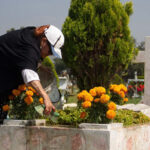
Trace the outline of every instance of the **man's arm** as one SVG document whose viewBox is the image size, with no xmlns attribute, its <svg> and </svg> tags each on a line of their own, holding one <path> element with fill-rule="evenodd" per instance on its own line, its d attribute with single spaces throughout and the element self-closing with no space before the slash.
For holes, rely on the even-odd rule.
<svg viewBox="0 0 150 150">
<path fill-rule="evenodd" d="M 24 80 L 24 81 L 27 85 L 31 86 L 39 93 L 42 98 L 43 96 L 45 107 L 46 107 L 44 113 L 47 114 L 49 114 L 53 109 L 55 112 L 55 108 L 51 102 L 51 101 L 48 95 L 43 88 L 40 82 L 40 80 L 38 74 L 34 71 L 29 69 L 25 69 L 23 70 L 22 71 L 22 76 Z"/>
<path fill-rule="evenodd" d="M 45 114 L 49 114 L 52 110 L 55 111 L 55 108 L 51 102 L 51 101 L 48 95 L 43 88 L 39 80 L 34 80 L 30 82 L 27 84 L 31 86 L 41 95 L 39 96 L 43 97 L 45 106 L 46 106 L 45 110 Z"/>
</svg>

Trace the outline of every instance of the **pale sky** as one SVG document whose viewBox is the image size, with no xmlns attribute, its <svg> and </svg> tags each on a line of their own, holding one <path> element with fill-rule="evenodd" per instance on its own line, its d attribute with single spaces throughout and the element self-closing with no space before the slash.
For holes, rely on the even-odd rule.
<svg viewBox="0 0 150 150">
<path fill-rule="evenodd" d="M 38 26 L 46 24 L 52 24 L 56 26 L 61 29 L 62 25 L 64 22 L 66 17 L 67 17 L 70 4 L 71 0 L 0 0 L 0 35 L 5 34 L 7 29 L 8 30 L 13 27 L 13 28 L 17 29 L 21 27 L 22 26 Z M 134 13 L 131 17 L 129 26 L 132 34 L 138 42 L 144 41 L 144 37 L 146 36 L 150 36 L 150 21 L 149 17 L 150 13 L 150 1 L 148 0 L 132 0 L 133 2 L 134 9 Z M 127 0 L 121 0 L 123 3 L 129 1 Z"/>
</svg>

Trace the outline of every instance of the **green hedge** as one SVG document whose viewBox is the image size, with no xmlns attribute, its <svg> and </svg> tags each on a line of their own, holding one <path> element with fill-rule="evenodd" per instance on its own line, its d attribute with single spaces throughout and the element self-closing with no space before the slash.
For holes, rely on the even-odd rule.
<svg viewBox="0 0 150 150">
<path fill-rule="evenodd" d="M 138 79 L 144 79 L 144 76 L 138 76 Z"/>
<path fill-rule="evenodd" d="M 139 112 L 135 112 L 131 110 L 117 110 L 117 113 L 115 119 L 111 122 L 122 123 L 123 123 L 123 126 L 126 127 L 132 126 L 135 125 L 145 124 L 150 122 L 150 118 L 143 114 L 144 113 Z M 48 124 L 49 125 L 68 125 L 72 127 L 78 127 L 79 124 L 85 122 L 87 122 L 87 119 L 86 119 L 88 116 L 84 119 L 82 119 L 80 118 L 80 114 L 83 110 L 78 108 L 78 107 L 76 108 L 67 108 L 64 110 L 60 110 L 58 111 L 60 115 L 58 119 L 58 123 L 53 123 L 49 118 L 48 121 L 47 120 Z"/>
<path fill-rule="evenodd" d="M 117 113 L 116 118 L 115 116 L 114 122 L 120 123 L 124 123 L 122 124 L 126 127 L 140 124 L 144 124 L 150 122 L 150 118 L 143 114 L 144 113 L 139 112 L 135 112 L 131 110 L 118 110 Z"/>
</svg>

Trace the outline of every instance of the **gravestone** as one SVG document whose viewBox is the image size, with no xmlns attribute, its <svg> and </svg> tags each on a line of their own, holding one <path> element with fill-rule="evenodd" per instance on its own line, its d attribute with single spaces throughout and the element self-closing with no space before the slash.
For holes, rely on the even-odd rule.
<svg viewBox="0 0 150 150">
<path fill-rule="evenodd" d="M 40 79 L 42 85 L 45 90 L 49 96 L 52 102 L 55 103 L 59 101 L 60 101 L 60 96 L 61 96 L 57 86 L 57 82 L 53 72 L 52 71 L 50 67 L 47 67 L 42 65 L 39 69 L 38 72 Z"/>
<path fill-rule="evenodd" d="M 64 104 L 65 102 L 66 104 L 65 95 L 65 94 L 67 90 L 67 83 L 68 85 L 67 77 L 59 77 L 59 89 L 61 93 L 61 97 L 60 101 L 63 106 Z"/>
<path fill-rule="evenodd" d="M 136 56 L 135 60 L 132 61 L 135 63 L 142 63 L 146 64 L 144 66 L 144 96 L 142 102 L 145 104 L 150 105 L 150 91 L 149 93 L 150 87 L 150 36 L 146 36 L 145 41 L 145 51 L 139 51 L 139 53 L 137 57 Z"/>
</svg>

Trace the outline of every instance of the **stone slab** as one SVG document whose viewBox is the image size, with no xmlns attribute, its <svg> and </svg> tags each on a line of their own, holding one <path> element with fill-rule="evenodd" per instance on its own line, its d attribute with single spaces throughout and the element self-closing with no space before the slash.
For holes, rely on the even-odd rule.
<svg viewBox="0 0 150 150">
<path fill-rule="evenodd" d="M 127 105 L 117 106 L 117 109 L 126 109 L 136 111 L 140 111 L 144 109 L 149 109 L 150 107 L 150 106 L 143 104 L 125 104 Z"/>
<path fill-rule="evenodd" d="M 87 123 L 81 123 L 79 126 L 80 128 L 85 129 L 108 129 L 121 128 L 123 127 L 123 124 L 121 123 L 117 123 L 105 124 L 101 124 Z"/>
<path fill-rule="evenodd" d="M 77 104 L 75 103 L 67 103 L 69 104 L 65 104 L 63 105 L 63 109 L 64 109 L 68 107 L 77 107 Z"/>
</svg>

